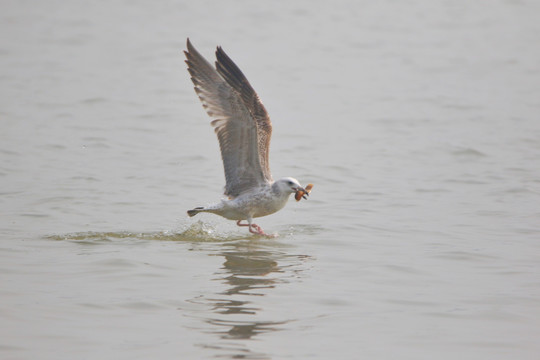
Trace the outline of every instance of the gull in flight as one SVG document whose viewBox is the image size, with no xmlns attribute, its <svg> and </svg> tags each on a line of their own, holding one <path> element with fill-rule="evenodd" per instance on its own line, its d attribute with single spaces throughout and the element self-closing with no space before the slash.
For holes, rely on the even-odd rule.
<svg viewBox="0 0 540 360">
<path fill-rule="evenodd" d="M 253 219 L 275 213 L 284 207 L 290 195 L 294 192 L 297 201 L 309 195 L 311 184 L 304 189 L 296 179 L 287 177 L 274 181 L 269 168 L 269 148 L 272 130 L 272 125 L 268 114 L 260 99 L 241 71 L 221 47 L 217 47 L 215 68 L 201 55 L 187 38 L 186 62 L 195 91 L 208 115 L 213 119 L 211 123 L 218 137 L 226 180 L 225 194 L 228 198 L 214 205 L 199 207 L 186 211 L 190 217 L 202 212 L 213 213 L 231 220 L 236 220 L 238 226 L 247 226 L 251 233 L 268 236 L 257 224 L 253 223 Z"/>
</svg>

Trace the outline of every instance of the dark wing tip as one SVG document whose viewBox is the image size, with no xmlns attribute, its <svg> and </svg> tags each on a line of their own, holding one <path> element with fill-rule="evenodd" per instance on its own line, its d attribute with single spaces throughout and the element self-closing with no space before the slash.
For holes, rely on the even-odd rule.
<svg viewBox="0 0 540 360">
<path fill-rule="evenodd" d="M 227 55 L 221 46 L 217 46 L 217 48 L 215 54 L 218 62 L 227 64 L 230 63 L 234 63 L 231 58 Z"/>
<path fill-rule="evenodd" d="M 218 72 L 233 89 L 243 96 L 249 97 L 256 96 L 255 92 L 249 83 L 246 77 L 240 69 L 228 55 L 224 51 L 221 46 L 218 46 L 215 54 L 216 56 L 216 60 L 215 65 Z"/>
</svg>

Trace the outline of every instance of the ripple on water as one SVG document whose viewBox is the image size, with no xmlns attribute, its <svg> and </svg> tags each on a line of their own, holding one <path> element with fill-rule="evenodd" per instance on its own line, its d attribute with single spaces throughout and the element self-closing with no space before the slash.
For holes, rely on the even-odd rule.
<svg viewBox="0 0 540 360">
<path fill-rule="evenodd" d="M 65 241 L 69 241 L 81 244 L 94 245 L 111 242 L 117 242 L 121 240 L 128 241 L 146 241 L 150 240 L 165 241 L 192 242 L 229 242 L 241 240 L 251 240 L 265 238 L 253 234 L 235 231 L 230 232 L 218 230 L 211 224 L 199 221 L 189 225 L 178 231 L 135 232 L 126 231 L 112 232 L 95 232 L 93 231 L 51 235 L 44 237 L 52 240 Z M 323 229 L 319 227 L 310 225 L 298 224 L 291 228 L 291 226 L 281 229 L 280 234 L 283 236 L 293 236 L 298 233 L 309 234 L 315 234 Z"/>
<path fill-rule="evenodd" d="M 54 240 L 75 242 L 81 244 L 93 245 L 122 240 L 147 240 L 170 241 L 195 242 L 220 242 L 233 241 L 251 238 L 253 237 L 249 235 L 235 234 L 226 233 L 222 232 L 218 233 L 212 225 L 199 221 L 180 231 L 139 232 L 119 231 L 121 232 L 80 232 L 64 234 L 50 235 L 45 238 Z"/>
</svg>

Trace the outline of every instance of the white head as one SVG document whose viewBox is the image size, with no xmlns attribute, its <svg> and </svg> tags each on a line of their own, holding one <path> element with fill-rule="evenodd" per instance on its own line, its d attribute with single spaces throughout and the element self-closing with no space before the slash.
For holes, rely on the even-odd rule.
<svg viewBox="0 0 540 360">
<path fill-rule="evenodd" d="M 296 193 L 298 191 L 305 191 L 304 189 L 297 180 L 291 177 L 285 177 L 275 181 L 272 187 L 275 191 L 281 194 L 286 194 L 288 195 L 292 193 Z"/>
</svg>

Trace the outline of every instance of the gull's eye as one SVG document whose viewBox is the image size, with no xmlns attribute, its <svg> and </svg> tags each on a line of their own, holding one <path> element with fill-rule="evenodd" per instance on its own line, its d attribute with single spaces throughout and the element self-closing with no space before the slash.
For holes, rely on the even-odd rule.
<svg viewBox="0 0 540 360">
<path fill-rule="evenodd" d="M 292 187 L 293 183 L 292 181 L 288 181 L 287 183 L 290 187 L 291 185 Z"/>
</svg>

